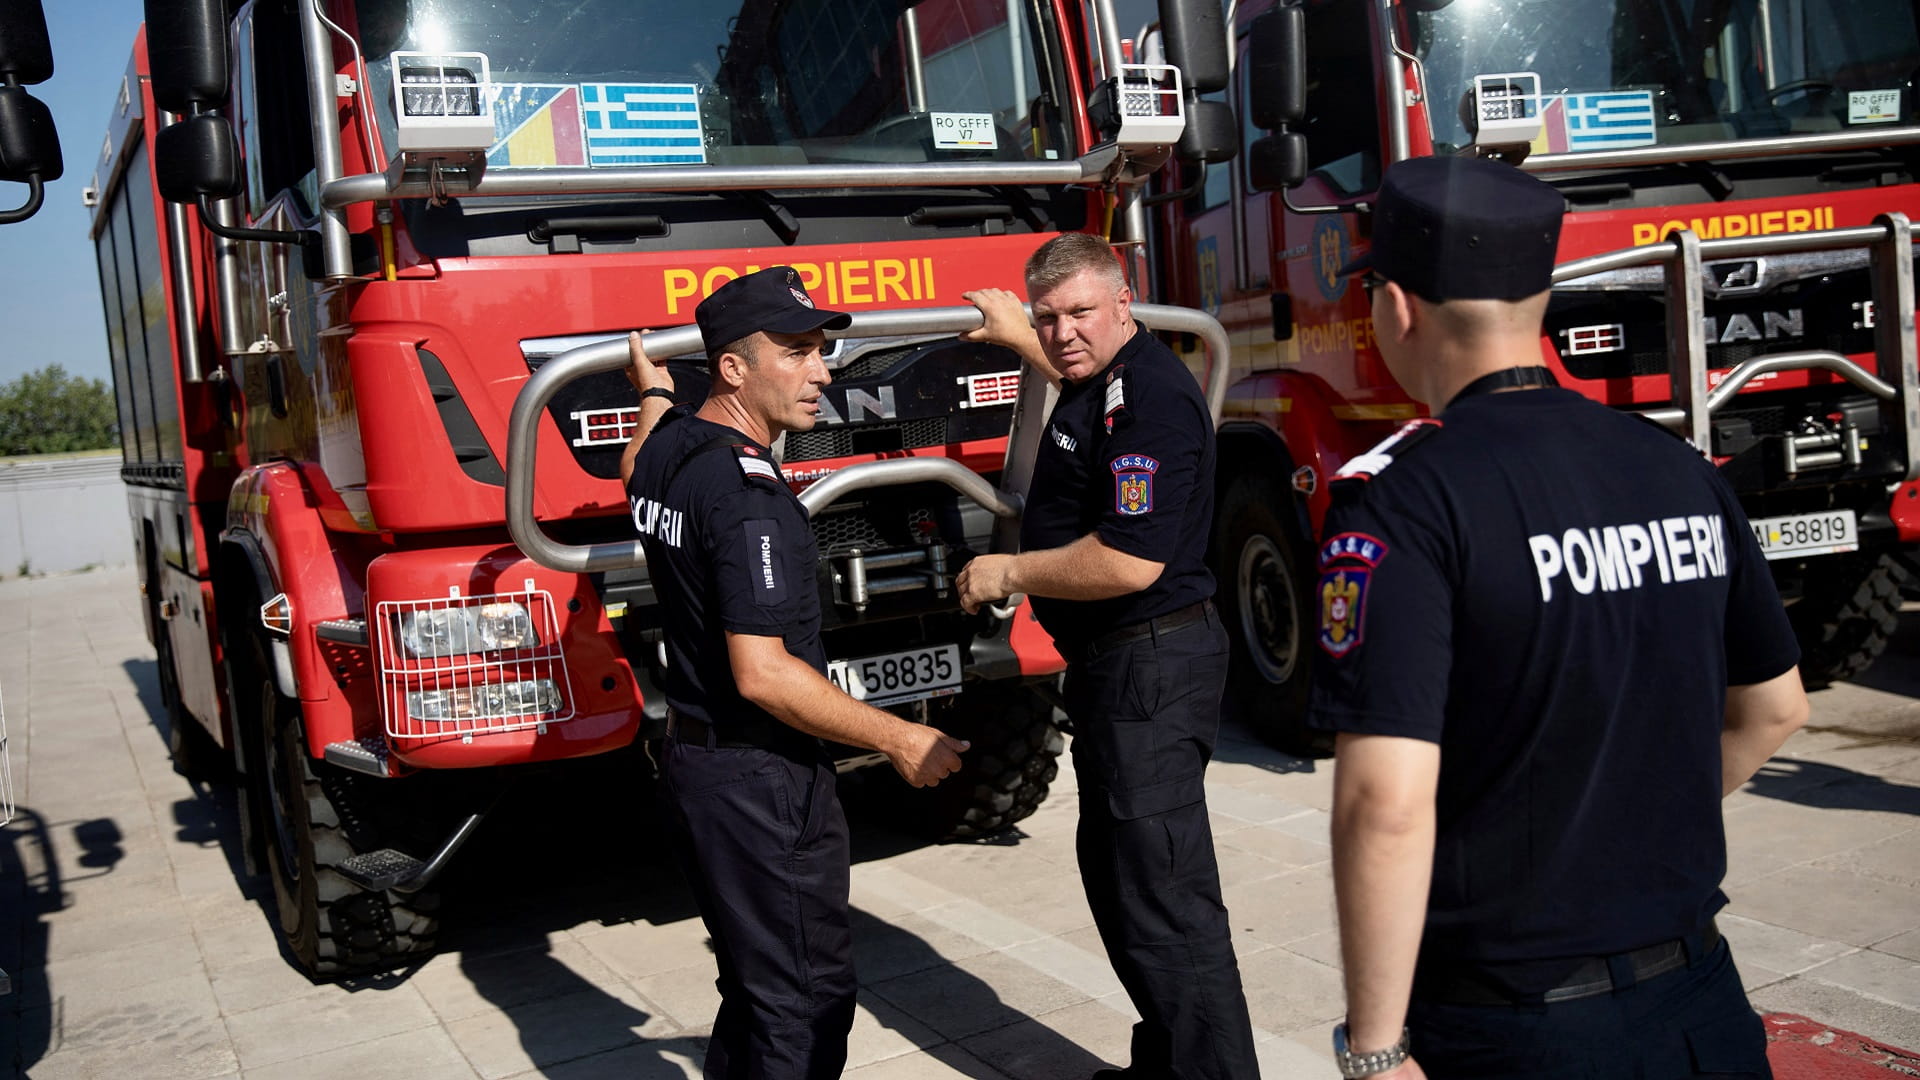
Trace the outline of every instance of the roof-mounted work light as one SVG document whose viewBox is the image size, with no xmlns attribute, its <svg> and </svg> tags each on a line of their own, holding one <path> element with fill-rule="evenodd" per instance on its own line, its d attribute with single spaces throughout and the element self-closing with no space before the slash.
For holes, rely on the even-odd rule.
<svg viewBox="0 0 1920 1080">
<path fill-rule="evenodd" d="M 397 52 L 391 55 L 398 152 L 388 168 L 392 173 L 438 172 L 442 181 L 457 180 L 460 186 L 469 186 L 480 177 L 495 131 L 489 89 L 490 65 L 486 54 Z"/>
</svg>

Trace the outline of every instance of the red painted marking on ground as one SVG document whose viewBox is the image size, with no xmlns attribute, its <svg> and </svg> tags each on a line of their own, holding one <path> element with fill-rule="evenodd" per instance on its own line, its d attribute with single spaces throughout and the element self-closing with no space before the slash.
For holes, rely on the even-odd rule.
<svg viewBox="0 0 1920 1080">
<path fill-rule="evenodd" d="M 1765 1015 L 1764 1022 L 1769 1042 L 1768 1057 L 1777 1080 L 1888 1080 L 1893 1077 L 1920 1077 L 1920 1054 L 1880 1044 L 1855 1033 L 1842 1031 L 1802 1016 L 1781 1013 Z"/>
</svg>

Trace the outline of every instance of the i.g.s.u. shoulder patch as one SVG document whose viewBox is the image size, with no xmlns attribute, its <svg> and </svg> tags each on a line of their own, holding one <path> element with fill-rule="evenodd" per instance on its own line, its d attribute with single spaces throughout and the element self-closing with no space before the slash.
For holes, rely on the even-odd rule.
<svg viewBox="0 0 1920 1080">
<path fill-rule="evenodd" d="M 1388 467 L 1422 441 L 1440 430 L 1444 426 L 1441 420 L 1433 418 L 1421 418 L 1407 421 L 1391 435 L 1367 451 L 1348 460 L 1332 477 L 1332 482 L 1353 481 L 1368 481 Z"/>
<path fill-rule="evenodd" d="M 1110 434 L 1118 427 L 1125 427 L 1131 420 L 1127 399 L 1125 364 L 1118 364 L 1110 367 L 1105 376 L 1105 398 L 1103 412 L 1105 430 Z"/>
<path fill-rule="evenodd" d="M 1160 464 L 1155 458 L 1134 454 L 1114 458 L 1109 464 L 1115 480 L 1115 508 L 1118 513 L 1130 516 L 1143 516 L 1151 513 L 1154 505 L 1153 478 Z"/>
<path fill-rule="evenodd" d="M 781 483 L 782 479 L 779 469 L 756 447 L 744 444 L 738 444 L 733 447 L 736 462 L 745 478 L 757 478 Z"/>
<path fill-rule="evenodd" d="M 1320 548 L 1321 574 L 1317 592 L 1320 615 L 1319 644 L 1323 651 L 1337 659 L 1349 655 L 1364 640 L 1366 603 L 1373 573 L 1388 551 L 1387 544 L 1365 533 L 1349 532 L 1330 537 Z"/>
</svg>

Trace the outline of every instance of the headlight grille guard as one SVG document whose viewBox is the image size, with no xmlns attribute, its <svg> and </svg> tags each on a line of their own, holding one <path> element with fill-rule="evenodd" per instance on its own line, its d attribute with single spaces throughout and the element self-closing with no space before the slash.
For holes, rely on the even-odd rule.
<svg viewBox="0 0 1920 1080">
<path fill-rule="evenodd" d="M 544 734 L 547 725 L 573 719 L 575 710 L 553 597 L 528 578 L 521 592 L 463 595 L 455 585 L 446 598 L 378 601 L 373 627 L 375 655 L 380 677 L 382 719 L 388 736 L 394 740 L 435 741 L 532 729 Z M 474 650 L 416 655 L 403 640 L 407 626 L 425 620 L 468 619 L 491 607 L 497 611 L 516 605 L 523 609 L 536 639 L 516 647 L 485 648 L 486 642 L 468 637 L 462 643 Z"/>
</svg>

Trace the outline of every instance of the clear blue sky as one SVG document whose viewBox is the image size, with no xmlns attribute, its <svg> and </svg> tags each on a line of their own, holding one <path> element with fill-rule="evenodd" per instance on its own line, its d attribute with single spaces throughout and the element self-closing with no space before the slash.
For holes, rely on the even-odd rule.
<svg viewBox="0 0 1920 1080">
<path fill-rule="evenodd" d="M 44 0 L 56 67 L 51 80 L 27 89 L 50 106 L 59 135 L 65 165 L 63 178 L 47 185 L 45 207 L 27 222 L 0 227 L 0 384 L 55 362 L 70 372 L 111 381 L 94 252 L 88 237 L 89 213 L 81 204 L 81 193 L 90 181 L 106 132 L 106 126 L 142 15 L 142 0 Z M 0 182 L 0 209 L 11 209 L 25 202 L 26 186 Z"/>
</svg>

